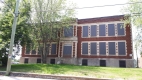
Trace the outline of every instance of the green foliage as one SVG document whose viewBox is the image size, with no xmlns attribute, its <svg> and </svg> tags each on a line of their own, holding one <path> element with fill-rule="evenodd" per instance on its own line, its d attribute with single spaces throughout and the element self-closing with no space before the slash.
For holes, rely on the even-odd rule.
<svg viewBox="0 0 142 80">
<path fill-rule="evenodd" d="M 44 63 L 46 63 L 47 54 L 46 53 L 46 49 L 48 49 L 47 43 L 54 42 L 52 41 L 57 42 L 58 42 L 60 38 L 58 35 L 60 33 L 62 35 L 61 31 L 62 31 L 64 27 L 66 27 L 71 26 L 69 25 L 75 23 L 75 12 L 72 8 L 75 6 L 73 4 L 69 5 L 66 0 L 29 0 L 31 4 L 32 10 L 31 14 L 32 16 L 30 18 L 29 23 L 33 25 L 30 28 L 30 37 L 31 37 L 33 41 L 32 41 L 33 43 L 31 44 L 34 44 L 35 48 L 38 47 L 42 47 L 44 48 L 39 48 L 43 50 L 39 50 L 41 54 L 43 64 Z"/>
<path fill-rule="evenodd" d="M 142 0 L 129 0 L 129 3 L 133 3 L 134 4 L 130 4 L 124 7 L 122 10 L 123 13 L 127 15 L 125 15 L 125 20 L 124 21 L 126 24 L 131 22 L 134 26 L 139 27 L 141 27 L 142 23 L 142 3 L 141 5 Z"/>
<path fill-rule="evenodd" d="M 4 54 L 6 54 L 6 48 L 9 48 L 8 44 L 10 43 L 11 34 L 12 30 L 13 18 L 14 20 L 13 13 L 15 8 L 16 0 L 5 0 L 6 4 L 5 3 L 4 7 L 2 11 L 2 14 L 0 14 L 4 16 L 1 16 L 0 25 L 1 29 L 0 27 L 0 34 L 1 32 L 0 39 L 0 55 L 1 55 L 0 57 Z M 22 3 L 21 1 L 19 9 L 20 15 L 19 13 L 18 20 L 16 30 L 15 38 L 14 42 L 15 46 L 17 43 L 19 46 L 19 41 L 21 46 L 22 44 L 22 46 L 26 44 L 26 43 L 30 43 L 31 41 L 31 39 L 29 35 L 29 29 L 27 29 L 31 26 L 28 24 L 27 24 L 29 16 L 31 15 L 29 13 L 30 9 L 30 5 L 27 5 L 30 3 L 26 2 L 29 0 L 22 0 Z M 7 56 L 5 55 L 4 56 L 3 58 Z"/>
</svg>

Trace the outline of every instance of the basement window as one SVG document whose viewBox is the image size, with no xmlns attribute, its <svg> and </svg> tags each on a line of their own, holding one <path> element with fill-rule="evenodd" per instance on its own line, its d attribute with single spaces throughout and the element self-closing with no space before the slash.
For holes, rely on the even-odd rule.
<svg viewBox="0 0 142 80">
<path fill-rule="evenodd" d="M 105 67 L 106 67 L 106 60 L 100 60 L 100 66 Z"/>
<path fill-rule="evenodd" d="M 55 59 L 50 59 L 50 64 L 55 64 Z"/>
<path fill-rule="evenodd" d="M 37 59 L 37 63 L 41 63 L 41 59 Z"/>
<path fill-rule="evenodd" d="M 82 64 L 83 66 L 87 66 L 88 64 L 88 60 L 86 59 L 82 59 Z"/>
<path fill-rule="evenodd" d="M 24 63 L 28 63 L 29 59 L 27 58 L 25 58 Z"/>
<path fill-rule="evenodd" d="M 125 69 L 126 65 L 126 61 L 124 60 L 120 60 L 119 63 L 119 67 L 124 67 Z"/>
</svg>

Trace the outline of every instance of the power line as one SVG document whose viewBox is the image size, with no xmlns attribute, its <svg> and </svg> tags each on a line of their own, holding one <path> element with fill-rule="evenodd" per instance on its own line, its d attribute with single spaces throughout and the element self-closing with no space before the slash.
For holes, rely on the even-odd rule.
<svg viewBox="0 0 142 80">
<path fill-rule="evenodd" d="M 89 8 L 102 7 L 107 7 L 114 6 L 118 6 L 130 4 L 135 4 L 142 3 L 142 2 L 133 2 L 129 3 L 117 4 L 108 5 L 96 6 L 85 7 L 79 8 L 73 8 L 76 9 L 82 9 Z"/>
<path fill-rule="evenodd" d="M 65 10 L 69 10 L 78 9 L 82 9 L 93 8 L 106 7 L 119 6 L 130 4 L 138 4 L 142 3 L 142 2 L 131 2 L 127 3 L 119 4 L 105 5 L 97 6 L 83 7 L 79 8 L 65 9 Z M 48 11 L 49 11 L 49 10 L 45 10 L 41 12 Z M 61 10 L 56 10 L 59 11 L 63 11 Z M 34 10 L 34 12 L 35 12 L 35 11 Z"/>
</svg>

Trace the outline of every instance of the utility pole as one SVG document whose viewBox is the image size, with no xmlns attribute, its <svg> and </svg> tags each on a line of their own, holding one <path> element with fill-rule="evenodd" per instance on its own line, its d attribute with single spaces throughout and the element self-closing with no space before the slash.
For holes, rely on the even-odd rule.
<svg viewBox="0 0 142 80">
<path fill-rule="evenodd" d="M 16 5 L 14 15 L 14 19 L 12 27 L 12 31 L 10 45 L 9 50 L 8 59 L 7 66 L 6 75 L 9 75 L 11 70 L 11 61 L 13 49 L 14 41 L 16 28 L 17 21 L 19 13 L 18 11 L 19 7 L 19 4 L 20 0 L 16 0 Z"/>
</svg>

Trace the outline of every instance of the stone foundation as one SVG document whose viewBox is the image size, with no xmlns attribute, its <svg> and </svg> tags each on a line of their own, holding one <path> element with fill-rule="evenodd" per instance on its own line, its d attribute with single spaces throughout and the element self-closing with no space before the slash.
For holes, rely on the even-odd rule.
<svg viewBox="0 0 142 80">
<path fill-rule="evenodd" d="M 59 57 L 61 58 L 57 57 L 56 58 L 52 57 L 48 57 L 47 59 L 47 63 L 50 64 L 50 60 L 53 59 L 55 59 L 55 64 L 69 64 L 78 65 L 82 65 L 82 59 L 87 59 L 88 61 L 88 66 L 100 66 L 100 60 L 106 60 L 106 66 L 109 67 L 119 67 L 119 60 L 123 60 L 126 61 L 126 67 L 129 68 L 133 68 L 134 66 L 134 60 L 132 59 L 121 59 L 107 58 L 67 58 Z M 29 59 L 28 63 L 36 63 L 38 58 L 41 58 L 39 57 L 28 57 L 30 58 L 27 57 L 23 58 L 25 57 L 21 57 L 20 62 L 20 63 L 24 63 L 24 59 L 27 58 Z"/>
</svg>

